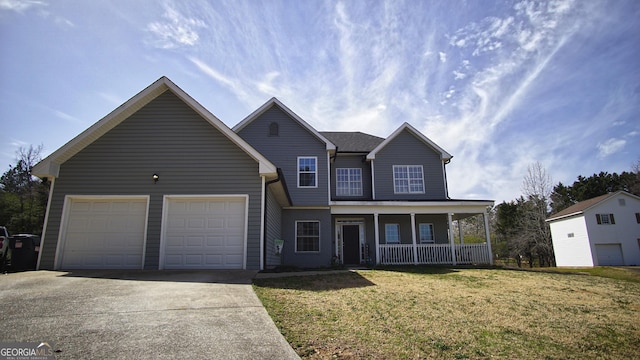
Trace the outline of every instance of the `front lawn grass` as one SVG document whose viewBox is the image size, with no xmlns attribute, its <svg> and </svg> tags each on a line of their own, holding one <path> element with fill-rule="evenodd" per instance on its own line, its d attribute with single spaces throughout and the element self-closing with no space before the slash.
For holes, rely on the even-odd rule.
<svg viewBox="0 0 640 360">
<path fill-rule="evenodd" d="M 426 358 L 459 359 L 507 358 L 534 359 L 640 359 L 640 283 L 597 276 L 581 276 L 569 274 L 516 271 L 497 269 L 461 269 L 416 267 L 381 270 L 366 270 L 347 273 L 255 280 L 254 289 L 281 332 L 301 357 L 312 359 L 344 358 L 349 359 L 422 359 Z"/>
</svg>

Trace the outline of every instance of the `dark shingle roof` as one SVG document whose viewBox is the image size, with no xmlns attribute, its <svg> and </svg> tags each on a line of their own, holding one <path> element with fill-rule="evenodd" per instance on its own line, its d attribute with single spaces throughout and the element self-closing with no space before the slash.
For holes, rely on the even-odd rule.
<svg viewBox="0 0 640 360">
<path fill-rule="evenodd" d="M 618 193 L 609 193 L 604 195 L 603 195 L 586 200 L 575 204 L 557 213 L 552 215 L 547 221 L 553 220 L 564 217 L 569 215 L 581 213 L 588 208 Z"/>
<path fill-rule="evenodd" d="M 356 152 L 367 153 L 375 149 L 378 145 L 384 141 L 384 139 L 379 137 L 359 132 L 319 132 L 322 135 L 338 147 L 338 152 Z"/>
</svg>

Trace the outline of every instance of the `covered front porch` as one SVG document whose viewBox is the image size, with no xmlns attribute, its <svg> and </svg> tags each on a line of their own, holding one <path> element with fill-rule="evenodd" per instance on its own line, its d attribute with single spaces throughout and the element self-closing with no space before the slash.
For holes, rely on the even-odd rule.
<svg viewBox="0 0 640 360">
<path fill-rule="evenodd" d="M 336 202 L 332 203 L 332 213 L 339 225 L 341 217 L 364 215 L 373 222 L 372 226 L 366 226 L 368 231 L 360 237 L 362 260 L 373 264 L 384 265 L 489 265 L 493 264 L 487 208 L 494 204 L 490 201 L 466 201 L 447 200 L 443 201 L 417 202 L 375 202 L 359 203 Z M 476 235 L 470 239 L 473 243 L 465 243 L 465 219 L 472 219 L 483 226 L 484 233 L 480 240 Z M 336 255 L 341 258 L 341 251 L 348 242 L 345 236 L 341 236 L 338 228 L 336 239 Z"/>
</svg>

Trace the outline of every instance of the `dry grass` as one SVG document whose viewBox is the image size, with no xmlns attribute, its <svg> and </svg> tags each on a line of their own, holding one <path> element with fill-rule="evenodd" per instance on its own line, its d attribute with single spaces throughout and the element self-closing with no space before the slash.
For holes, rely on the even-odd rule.
<svg viewBox="0 0 640 360">
<path fill-rule="evenodd" d="M 640 283 L 594 276 L 485 269 L 414 268 L 402 270 L 374 270 L 340 274 L 256 280 L 254 288 L 276 324 L 301 357 L 313 359 L 337 358 L 358 359 L 388 359 L 455 358 L 598 359 L 640 358 Z"/>
</svg>

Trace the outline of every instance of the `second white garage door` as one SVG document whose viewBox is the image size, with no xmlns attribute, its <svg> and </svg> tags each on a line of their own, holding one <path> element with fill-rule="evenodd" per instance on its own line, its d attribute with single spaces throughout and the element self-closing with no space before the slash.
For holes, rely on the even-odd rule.
<svg viewBox="0 0 640 360">
<path fill-rule="evenodd" d="M 624 263 L 621 245 L 622 244 L 616 243 L 612 244 L 596 244 L 595 247 L 599 266 L 619 266 L 624 265 Z"/>
<path fill-rule="evenodd" d="M 202 197 L 166 196 L 165 201 L 165 210 L 163 228 L 163 262 L 161 266 L 166 269 L 241 269 L 245 267 L 246 227 L 246 215 L 247 197 L 210 196 Z"/>
</svg>

